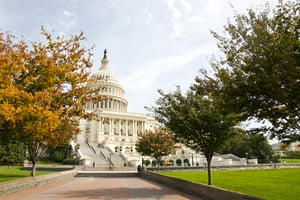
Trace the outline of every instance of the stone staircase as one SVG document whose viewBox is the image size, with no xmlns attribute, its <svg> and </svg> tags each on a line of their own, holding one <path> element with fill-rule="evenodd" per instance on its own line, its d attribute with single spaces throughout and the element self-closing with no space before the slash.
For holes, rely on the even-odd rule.
<svg viewBox="0 0 300 200">
<path fill-rule="evenodd" d="M 106 158 L 102 155 L 100 153 L 94 146 L 89 144 L 85 142 L 81 142 L 83 143 L 80 143 L 80 151 L 82 155 L 80 155 L 84 158 L 89 158 L 91 162 L 91 165 L 92 167 L 94 162 L 95 166 L 95 167 L 106 168 L 104 167 L 109 167 L 109 161 L 105 159 Z"/>
<path fill-rule="evenodd" d="M 125 158 L 118 152 L 116 153 L 105 147 L 104 146 L 93 143 L 82 142 L 81 144 L 80 142 L 80 151 L 83 157 L 87 157 L 90 159 L 91 163 L 89 166 L 85 166 L 85 168 L 93 168 L 105 170 L 113 168 L 115 169 L 122 170 L 127 170 L 125 169 L 131 170 L 136 169 L 126 166 L 124 166 L 124 163 L 127 163 Z M 95 166 L 92 166 L 94 162 Z"/>
</svg>

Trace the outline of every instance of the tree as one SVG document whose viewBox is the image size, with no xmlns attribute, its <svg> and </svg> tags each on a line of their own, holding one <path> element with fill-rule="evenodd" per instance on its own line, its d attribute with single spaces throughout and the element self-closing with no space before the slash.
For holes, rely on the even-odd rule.
<svg viewBox="0 0 300 200">
<path fill-rule="evenodd" d="M 51 148 L 48 148 L 49 159 L 56 162 L 61 162 L 66 159 L 68 158 L 72 158 L 74 155 L 71 145 L 68 143 L 63 143 L 65 144 L 60 144 L 55 147 L 54 149 L 50 147 Z"/>
<path fill-rule="evenodd" d="M 268 163 L 273 160 L 272 159 L 274 153 L 271 146 L 268 142 L 267 138 L 262 133 L 248 132 L 245 136 L 238 141 L 229 149 L 224 151 L 223 153 L 231 153 L 240 157 L 245 157 L 245 156 L 250 159 L 258 159 L 259 164 L 260 163 Z"/>
<path fill-rule="evenodd" d="M 228 145 L 232 139 L 241 133 L 237 130 L 236 125 L 239 123 L 237 115 L 233 113 L 226 113 L 222 106 L 218 93 L 210 93 L 210 96 L 204 95 L 209 91 L 208 83 L 212 83 L 209 79 L 203 80 L 203 82 L 193 85 L 186 95 L 182 95 L 180 88 L 178 87 L 174 93 L 164 93 L 163 91 L 159 90 L 161 97 L 157 100 L 156 105 L 153 109 L 156 118 L 168 128 L 175 133 L 176 141 L 182 143 L 195 150 L 203 152 L 206 158 L 208 166 L 208 184 L 212 185 L 211 166 L 211 161 L 215 152 L 220 151 Z"/>
<path fill-rule="evenodd" d="M 216 80 L 221 81 L 223 85 L 223 98 L 226 103 L 227 108 L 243 113 L 243 119 L 253 118 L 263 122 L 270 122 L 272 126 L 264 126 L 264 130 L 268 130 L 272 138 L 277 137 L 280 141 L 290 142 L 300 140 L 299 128 L 300 104 L 300 84 L 299 80 L 300 74 L 300 31 L 300 17 L 299 13 L 300 7 L 299 3 L 290 1 L 286 3 L 279 2 L 278 6 L 271 12 L 268 7 L 261 11 L 256 12 L 251 9 L 244 15 L 236 14 L 234 23 L 230 22 L 225 26 L 225 37 L 213 32 L 212 33 L 217 40 L 219 49 L 224 53 L 225 57 L 215 64 L 217 67 Z"/>
<path fill-rule="evenodd" d="M 74 36 L 67 40 L 62 36 L 58 36 L 54 38 L 42 28 L 42 35 L 45 36 L 46 43 L 27 42 L 23 39 L 17 42 L 15 37 L 7 33 L 0 33 L 0 47 L 1 51 L 0 58 L 0 140 L 4 141 L 17 139 L 23 142 L 27 145 L 30 161 L 33 163 L 32 176 L 35 175 L 36 162 L 40 154 L 50 146 L 54 147 L 61 143 L 68 142 L 73 136 L 79 132 L 78 126 L 80 117 L 85 115 L 83 108 L 85 100 L 84 94 L 88 92 L 85 83 L 89 75 L 88 70 L 91 66 L 90 57 L 91 55 L 90 50 L 82 46 L 81 43 L 85 38 L 82 33 Z"/>
<path fill-rule="evenodd" d="M 163 156 L 166 156 L 175 152 L 175 143 L 173 139 L 173 133 L 163 128 L 155 128 L 153 131 L 149 130 L 144 133 L 138 140 L 136 143 L 136 150 L 142 154 L 144 156 L 150 156 L 155 158 L 157 162 L 158 166 L 158 172 L 160 169 L 160 165 Z"/>
<path fill-rule="evenodd" d="M 22 164 L 23 162 L 26 158 L 26 144 L 25 146 L 22 142 L 16 141 L 9 141 L 8 143 L 4 144 L 0 144 L 0 163 L 4 164 L 8 164 L 12 165 L 17 164 Z"/>
</svg>

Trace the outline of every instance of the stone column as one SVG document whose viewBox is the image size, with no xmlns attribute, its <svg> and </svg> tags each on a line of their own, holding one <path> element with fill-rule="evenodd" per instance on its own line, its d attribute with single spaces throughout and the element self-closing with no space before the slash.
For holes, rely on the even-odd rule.
<svg viewBox="0 0 300 200">
<path fill-rule="evenodd" d="M 128 136 L 128 120 L 126 120 L 125 123 L 126 123 L 125 126 L 125 135 Z"/>
<path fill-rule="evenodd" d="M 112 126 L 112 118 L 109 118 L 109 135 L 113 135 Z"/>
<path fill-rule="evenodd" d="M 119 137 L 121 134 L 121 119 L 119 119 L 119 124 L 118 129 Z"/>
<path fill-rule="evenodd" d="M 137 121 L 135 120 L 133 120 L 133 127 L 132 131 L 133 131 L 132 135 L 135 136 L 137 135 L 137 126 L 136 128 L 137 124 Z"/>
<path fill-rule="evenodd" d="M 145 130 L 145 121 L 142 121 L 141 126 L 142 124 L 141 131 L 143 134 Z"/>
</svg>

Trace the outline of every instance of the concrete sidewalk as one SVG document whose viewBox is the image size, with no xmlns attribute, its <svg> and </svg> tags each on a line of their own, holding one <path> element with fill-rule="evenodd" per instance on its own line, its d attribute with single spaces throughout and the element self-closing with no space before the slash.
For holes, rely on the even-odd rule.
<svg viewBox="0 0 300 200">
<path fill-rule="evenodd" d="M 193 197 L 159 184 L 141 178 L 132 174 L 129 176 L 130 172 L 123 176 L 118 172 L 111 172 L 111 174 L 105 175 L 99 173 L 98 176 L 81 176 L 75 177 L 49 184 L 26 190 L 0 197 L 0 200 L 66 200 L 81 200 L 104 199 L 118 200 L 143 199 L 152 200 L 156 199 L 163 200 L 195 200 L 200 198 Z"/>
</svg>

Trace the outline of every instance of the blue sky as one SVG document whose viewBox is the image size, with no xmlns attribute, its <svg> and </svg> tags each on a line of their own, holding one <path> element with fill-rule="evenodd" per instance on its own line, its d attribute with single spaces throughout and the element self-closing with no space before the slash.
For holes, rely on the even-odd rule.
<svg viewBox="0 0 300 200">
<path fill-rule="evenodd" d="M 31 41 L 38 41 L 42 39 L 40 32 L 42 24 L 47 31 L 54 31 L 67 37 L 71 34 L 78 34 L 81 30 L 88 39 L 86 47 L 95 45 L 93 60 L 94 65 L 92 71 L 94 72 L 99 69 L 104 49 L 107 48 L 111 70 L 115 73 L 125 90 L 127 99 L 129 101 L 128 112 L 147 113 L 143 106 L 152 106 L 158 97 L 157 88 L 166 91 L 173 91 L 178 84 L 184 91 L 190 86 L 200 69 L 210 69 L 209 62 L 213 55 L 219 56 L 215 40 L 210 33 L 210 29 L 221 34 L 228 19 L 232 19 L 235 10 L 239 13 L 245 13 L 248 8 L 256 8 L 265 4 L 265 0 L 0 0 L 0 32 L 10 31 L 13 35 L 22 36 Z M 276 4 L 278 0 L 269 0 L 272 7 Z"/>
</svg>

